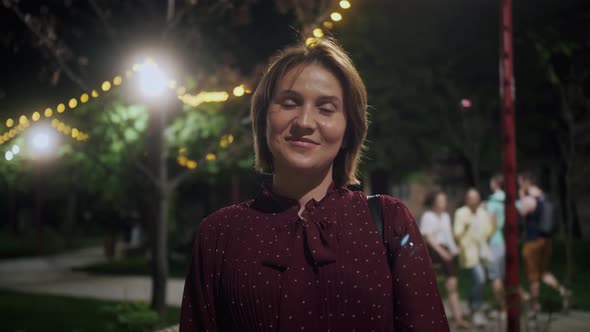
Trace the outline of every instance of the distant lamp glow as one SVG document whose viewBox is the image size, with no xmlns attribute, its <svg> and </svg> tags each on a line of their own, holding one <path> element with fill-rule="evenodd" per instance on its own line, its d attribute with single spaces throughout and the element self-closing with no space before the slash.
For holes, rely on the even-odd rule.
<svg viewBox="0 0 590 332">
<path fill-rule="evenodd" d="M 140 76 L 139 80 L 140 88 L 143 94 L 149 97 L 155 97 L 159 96 L 163 93 L 166 88 L 167 84 L 167 80 L 166 76 L 162 70 L 154 63 L 150 62 L 145 62 L 147 63 L 142 64 L 139 70 L 139 74 Z"/>
<path fill-rule="evenodd" d="M 327 21 L 323 22 L 323 24 L 324 28 L 328 29 L 332 29 L 333 27 L 333 23 L 329 21 Z"/>
<path fill-rule="evenodd" d="M 72 138 L 77 138 L 77 137 L 79 134 L 79 130 L 77 128 L 73 128 L 71 131 L 71 134 Z"/>
<path fill-rule="evenodd" d="M 63 113 L 65 110 L 65 105 L 62 103 L 60 103 L 57 107 L 57 112 L 59 113 Z"/>
<path fill-rule="evenodd" d="M 72 109 L 74 109 L 76 107 L 78 103 L 76 99 L 75 98 L 71 98 L 68 103 L 68 106 Z"/>
<path fill-rule="evenodd" d="M 39 120 L 41 116 L 39 112 L 34 112 L 32 115 L 32 119 L 33 121 L 37 121 Z"/>
<path fill-rule="evenodd" d="M 197 162 L 193 160 L 188 160 L 186 164 L 186 167 L 190 169 L 195 169 L 197 166 Z"/>
<path fill-rule="evenodd" d="M 332 12 L 334 13 L 331 13 L 330 17 L 333 21 L 337 22 L 341 20 L 342 20 L 342 16 L 341 14 L 337 12 Z"/>
<path fill-rule="evenodd" d="M 233 91 L 234 96 L 239 97 L 244 95 L 245 91 L 244 87 L 245 86 L 241 85 L 234 88 Z"/>
<path fill-rule="evenodd" d="M 44 112 L 45 117 L 47 117 L 47 118 L 52 116 L 53 112 L 51 108 L 46 108 Z"/>
<path fill-rule="evenodd" d="M 206 160 L 211 161 L 215 160 L 216 159 L 216 155 L 212 153 L 208 153 L 206 156 Z"/>
<path fill-rule="evenodd" d="M 182 166 L 186 166 L 188 161 L 188 158 L 184 156 L 180 156 L 177 158 L 178 164 Z"/>
<path fill-rule="evenodd" d="M 105 92 L 109 91 L 111 87 L 111 83 L 108 81 L 104 81 L 101 86 L 101 89 Z"/>
<path fill-rule="evenodd" d="M 314 37 L 319 38 L 323 37 L 324 35 L 323 30 L 319 28 L 317 28 L 313 30 L 313 33 Z"/>
<path fill-rule="evenodd" d="M 340 7 L 343 9 L 347 9 L 351 7 L 351 5 L 349 1 L 343 0 L 339 2 Z"/>
<path fill-rule="evenodd" d="M 113 80 L 113 84 L 116 86 L 118 86 L 122 84 L 122 77 L 120 76 L 115 76 Z"/>
<path fill-rule="evenodd" d="M 306 45 L 310 46 L 316 43 L 317 42 L 317 38 L 311 37 L 310 37 L 306 39 Z"/>
<path fill-rule="evenodd" d="M 91 95 L 93 98 L 97 98 L 99 95 L 99 93 L 95 90 L 94 89 L 91 91 Z"/>
<path fill-rule="evenodd" d="M 57 138 L 54 130 L 48 126 L 43 124 L 38 124 L 30 129 L 30 133 L 29 140 L 30 147 L 35 156 L 41 156 L 41 157 L 49 155 L 52 152 L 56 145 Z"/>
<path fill-rule="evenodd" d="M 186 88 L 183 86 L 181 86 L 176 89 L 177 96 L 178 95 L 182 95 L 186 94 Z"/>
<path fill-rule="evenodd" d="M 10 118 L 6 120 L 6 126 L 9 128 L 13 126 L 14 124 L 14 120 Z"/>
<path fill-rule="evenodd" d="M 20 147 L 17 145 L 13 145 L 12 149 L 11 150 L 14 155 L 18 154 L 20 151 Z"/>
<path fill-rule="evenodd" d="M 463 109 L 467 109 L 472 107 L 472 103 L 471 100 L 465 98 L 461 100 L 461 106 Z"/>
<path fill-rule="evenodd" d="M 89 95 L 87 93 L 83 93 L 80 97 L 80 99 L 81 103 L 84 103 L 88 102 L 89 98 Z"/>
<path fill-rule="evenodd" d="M 5 159 L 8 161 L 11 161 L 13 158 L 13 153 L 10 151 L 6 151 L 5 155 Z"/>
<path fill-rule="evenodd" d="M 28 120 L 26 116 L 25 115 L 21 115 L 19 119 L 19 123 L 23 125 L 28 122 Z"/>
</svg>

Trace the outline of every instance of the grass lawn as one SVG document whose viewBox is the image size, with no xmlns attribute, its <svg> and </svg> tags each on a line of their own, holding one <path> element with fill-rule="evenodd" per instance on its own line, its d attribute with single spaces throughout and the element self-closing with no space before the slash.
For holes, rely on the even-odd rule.
<svg viewBox="0 0 590 332">
<path fill-rule="evenodd" d="M 111 331 L 121 331 L 119 330 L 109 330 L 109 325 L 112 321 L 107 314 L 103 313 L 104 307 L 115 306 L 118 302 L 48 295 L 29 294 L 4 290 L 0 290 L 0 310 L 2 317 L 0 330 L 7 332 L 52 331 L 98 332 Z M 180 309 L 176 307 L 169 307 L 160 320 L 160 327 L 178 324 Z"/>
<path fill-rule="evenodd" d="M 565 285 L 573 292 L 572 303 L 572 309 L 590 311 L 590 287 L 587 286 L 590 281 L 590 266 L 586 262 L 588 257 L 590 257 L 590 241 L 575 241 L 573 246 L 574 266 L 572 279 L 570 285 Z M 551 270 L 560 282 L 564 282 L 566 267 L 566 262 L 565 245 L 564 241 L 556 240 L 553 245 L 553 252 L 551 264 Z M 541 289 L 541 300 L 544 310 L 550 309 L 558 312 L 561 308 L 561 300 L 558 292 L 547 286 L 543 285 Z M 471 276 L 468 270 L 459 269 L 459 286 L 461 298 L 467 299 L 471 285 Z M 521 284 L 528 290 L 528 283 L 522 262 L 522 258 L 519 257 L 522 266 L 520 276 Z M 493 302 L 491 283 L 486 283 L 485 296 L 486 301 Z M 445 293 L 443 280 L 439 278 L 438 283 L 441 294 Z"/>
<path fill-rule="evenodd" d="M 6 259 L 37 256 L 37 235 L 34 231 L 18 235 L 15 235 L 3 229 L 0 233 L 0 259 Z M 69 248 L 66 244 L 65 239 L 54 230 L 48 228 L 44 231 L 43 240 L 42 255 L 51 255 L 70 250 L 94 246 L 102 246 L 102 239 L 99 237 L 89 237 L 73 236 Z"/>
<path fill-rule="evenodd" d="M 119 275 L 141 275 L 146 276 L 150 275 L 150 268 L 149 261 L 143 256 L 131 256 L 107 262 L 99 263 L 76 269 L 76 271 L 81 271 L 96 274 Z M 188 263 L 184 263 L 173 261 L 169 261 L 169 273 L 171 277 L 178 278 L 185 278 L 188 270 Z"/>
</svg>

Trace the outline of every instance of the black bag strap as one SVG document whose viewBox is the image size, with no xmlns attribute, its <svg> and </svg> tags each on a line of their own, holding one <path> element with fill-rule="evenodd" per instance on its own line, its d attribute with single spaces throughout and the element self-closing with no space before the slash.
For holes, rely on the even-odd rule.
<svg viewBox="0 0 590 332">
<path fill-rule="evenodd" d="M 383 223 L 384 225 L 382 209 L 380 202 L 380 195 L 380 194 L 367 196 L 368 205 L 372 216 L 373 221 L 375 224 L 380 237 L 384 241 Z"/>
<path fill-rule="evenodd" d="M 388 264 L 390 268 L 393 266 L 393 258 L 392 258 L 389 245 L 387 245 L 384 235 L 383 226 L 384 228 L 384 221 L 383 212 L 380 201 L 380 195 L 380 194 L 367 196 L 368 205 L 373 221 L 375 224 L 380 237 L 382 240 L 382 244 L 385 245 Z"/>
</svg>

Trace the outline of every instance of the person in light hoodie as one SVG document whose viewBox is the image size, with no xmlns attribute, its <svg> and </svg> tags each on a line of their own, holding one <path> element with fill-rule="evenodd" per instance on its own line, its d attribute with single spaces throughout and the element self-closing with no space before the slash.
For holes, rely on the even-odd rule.
<svg viewBox="0 0 590 332">
<path fill-rule="evenodd" d="M 483 326 L 487 324 L 487 320 L 482 310 L 483 298 L 483 292 L 486 279 L 484 265 L 493 259 L 493 256 L 487 242 L 493 231 L 492 224 L 489 215 L 481 203 L 481 195 L 476 189 L 472 188 L 466 192 L 464 206 L 456 210 L 454 218 L 453 232 L 459 244 L 460 249 L 459 262 L 461 267 L 469 270 L 472 276 L 472 286 L 470 294 L 469 302 L 472 313 L 472 322 L 477 326 Z"/>
</svg>

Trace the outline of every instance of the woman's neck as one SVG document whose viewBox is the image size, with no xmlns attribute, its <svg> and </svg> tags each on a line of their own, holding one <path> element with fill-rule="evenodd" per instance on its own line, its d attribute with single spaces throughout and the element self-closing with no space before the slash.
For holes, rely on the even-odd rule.
<svg viewBox="0 0 590 332">
<path fill-rule="evenodd" d="M 300 209 L 299 214 L 301 215 L 307 202 L 314 198 L 317 201 L 321 200 L 325 195 L 332 181 L 332 166 L 327 171 L 316 174 L 306 174 L 296 173 L 292 171 L 276 171 L 273 177 L 273 191 L 282 196 L 293 199 L 298 201 L 300 205 Z"/>
<path fill-rule="evenodd" d="M 435 214 L 440 216 L 441 215 L 446 211 L 443 209 L 433 208 L 432 210 Z"/>
</svg>

